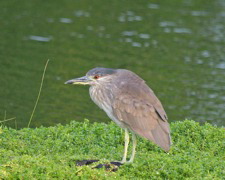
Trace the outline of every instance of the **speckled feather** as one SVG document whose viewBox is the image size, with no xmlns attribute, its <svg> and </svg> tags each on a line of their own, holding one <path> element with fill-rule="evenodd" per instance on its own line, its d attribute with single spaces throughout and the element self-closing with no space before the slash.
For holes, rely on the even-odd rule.
<svg viewBox="0 0 225 180">
<path fill-rule="evenodd" d="M 106 78 L 105 82 L 101 81 L 101 84 L 92 86 L 90 88 L 90 94 L 93 101 L 101 108 L 105 111 L 110 118 L 123 128 L 127 128 L 139 135 L 148 139 L 158 145 L 166 151 L 170 149 L 171 140 L 170 137 L 170 131 L 166 113 L 161 103 L 152 90 L 146 85 L 145 81 L 131 71 L 120 69 L 118 69 L 116 73 L 112 75 L 114 78 Z M 101 88 L 102 85 L 105 88 Z M 109 95 L 112 98 L 108 98 Z"/>
</svg>

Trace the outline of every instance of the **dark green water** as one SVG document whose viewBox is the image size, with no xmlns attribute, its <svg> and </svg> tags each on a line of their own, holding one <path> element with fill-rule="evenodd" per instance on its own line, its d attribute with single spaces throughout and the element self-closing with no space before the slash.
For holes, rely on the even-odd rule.
<svg viewBox="0 0 225 180">
<path fill-rule="evenodd" d="M 89 99 L 88 87 L 63 85 L 66 80 L 84 75 L 88 70 L 97 66 L 105 67 L 130 69 L 140 75 L 155 92 L 163 104 L 169 117 L 170 122 L 187 118 L 202 122 L 208 122 L 219 125 L 225 125 L 225 0 L 219 0 L 208 1 L 202 0 L 178 0 L 138 1 L 134 0 L 124 1 L 119 0 L 101 1 L 82 0 L 46 1 L 34 0 L 30 1 L 20 0 L 11 0 L 9 1 L 0 1 L 0 23 L 1 27 L 0 42 L 0 63 L 1 71 L 0 82 L 1 86 L 0 91 L 0 120 L 16 117 L 16 121 L 10 121 L 7 125 L 19 127 L 27 126 L 38 92 L 45 63 L 49 58 L 50 60 L 45 79 L 40 100 L 31 124 L 33 127 L 42 125 L 47 126 L 59 123 L 65 124 L 74 119 L 82 122 L 85 117 L 91 121 L 99 121 L 108 122 L 109 118 Z"/>
</svg>

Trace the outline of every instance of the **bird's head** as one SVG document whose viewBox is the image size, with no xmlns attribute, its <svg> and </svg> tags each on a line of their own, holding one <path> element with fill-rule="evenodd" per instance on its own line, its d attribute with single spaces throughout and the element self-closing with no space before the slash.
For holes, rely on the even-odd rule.
<svg viewBox="0 0 225 180">
<path fill-rule="evenodd" d="M 117 69 L 106 68 L 102 68 L 96 67 L 98 68 L 91 69 L 91 70 L 87 72 L 85 76 L 69 80 L 64 83 L 67 84 L 74 84 L 89 85 L 93 85 L 100 84 L 106 82 L 107 82 L 112 78 L 115 73 L 116 75 Z"/>
</svg>

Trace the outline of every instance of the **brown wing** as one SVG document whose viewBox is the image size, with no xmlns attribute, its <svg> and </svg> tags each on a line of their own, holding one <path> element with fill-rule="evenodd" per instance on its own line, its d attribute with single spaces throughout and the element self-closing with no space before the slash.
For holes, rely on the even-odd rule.
<svg viewBox="0 0 225 180">
<path fill-rule="evenodd" d="M 113 104 L 114 114 L 118 119 L 124 123 L 127 128 L 133 131 L 137 134 L 150 140 L 158 145 L 166 151 L 170 149 L 171 140 L 170 139 L 170 132 L 169 125 L 167 121 L 167 117 L 165 112 L 160 102 L 151 89 L 143 82 L 139 84 L 129 83 L 124 84 L 127 87 L 121 87 L 117 94 L 116 98 L 114 100 Z M 127 91 L 122 91 L 124 89 Z"/>
</svg>

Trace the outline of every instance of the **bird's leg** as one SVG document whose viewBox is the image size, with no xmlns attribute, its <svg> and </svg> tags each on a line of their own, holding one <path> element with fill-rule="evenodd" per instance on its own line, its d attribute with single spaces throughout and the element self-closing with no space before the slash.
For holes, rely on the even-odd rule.
<svg viewBox="0 0 225 180">
<path fill-rule="evenodd" d="M 130 160 L 129 159 L 128 163 L 132 163 L 134 159 L 136 150 L 134 149 L 136 149 L 137 141 L 136 135 L 133 133 L 132 134 L 132 139 L 133 143 L 132 150 L 132 154 Z"/>
<path fill-rule="evenodd" d="M 123 158 L 121 162 L 121 163 L 125 163 L 126 161 L 128 147 L 129 141 L 129 134 L 127 129 L 125 127 L 125 140 L 124 153 Z"/>
</svg>

